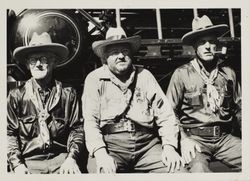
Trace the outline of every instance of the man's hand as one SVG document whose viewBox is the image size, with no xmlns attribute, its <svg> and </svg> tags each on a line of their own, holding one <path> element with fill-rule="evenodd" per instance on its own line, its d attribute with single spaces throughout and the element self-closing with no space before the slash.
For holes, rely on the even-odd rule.
<svg viewBox="0 0 250 181">
<path fill-rule="evenodd" d="M 98 150 L 97 150 L 94 155 L 95 155 L 97 167 L 97 173 L 102 173 L 100 172 L 109 173 L 116 173 L 116 164 L 114 159 L 110 156 L 108 154 L 105 149 L 106 148 L 102 148 Z"/>
<path fill-rule="evenodd" d="M 29 172 L 28 173 L 28 168 L 23 164 L 21 164 L 15 168 L 14 171 L 15 173 L 20 174 L 28 174 Z"/>
<path fill-rule="evenodd" d="M 164 145 L 162 155 L 162 162 L 167 166 L 168 172 L 175 172 L 175 170 L 179 170 L 182 165 L 184 168 L 184 161 L 180 156 L 175 150 L 173 146 L 169 145 Z"/>
<path fill-rule="evenodd" d="M 67 158 L 66 158 L 64 162 L 61 166 L 59 172 L 61 174 L 77 174 L 81 173 L 75 159 L 74 159 L 70 157 L 69 157 Z"/>
<path fill-rule="evenodd" d="M 194 159 L 196 155 L 196 151 L 201 152 L 201 149 L 198 143 L 195 141 L 189 138 L 183 138 L 185 139 L 181 140 L 181 151 L 182 157 L 187 164 L 189 164 L 193 157 Z"/>
</svg>

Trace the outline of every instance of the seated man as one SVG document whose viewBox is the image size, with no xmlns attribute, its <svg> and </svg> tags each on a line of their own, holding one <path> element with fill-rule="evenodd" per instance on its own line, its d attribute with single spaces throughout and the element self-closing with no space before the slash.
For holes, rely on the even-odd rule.
<svg viewBox="0 0 250 181">
<path fill-rule="evenodd" d="M 180 120 L 181 136 L 181 154 L 187 164 L 188 162 L 188 169 L 192 172 L 210 172 L 209 163 L 213 158 L 219 160 L 227 165 L 231 168 L 240 171 L 241 169 L 241 139 L 232 135 L 234 120 L 235 117 L 241 118 L 241 99 L 239 82 L 237 81 L 235 73 L 231 68 L 222 63 L 224 61 L 216 56 L 218 43 L 217 38 L 228 29 L 227 25 L 213 25 L 211 21 L 206 15 L 200 18 L 196 17 L 193 21 L 193 31 L 184 35 L 182 39 L 184 44 L 191 45 L 195 48 L 196 57 L 188 63 L 176 69 L 171 79 L 167 92 L 167 96 Z"/>
<path fill-rule="evenodd" d="M 95 54 L 101 58 L 103 66 L 90 73 L 86 78 L 83 96 L 83 116 L 85 120 L 84 127 L 86 135 L 86 144 L 91 156 L 96 158 L 97 172 L 113 173 L 144 172 L 173 172 L 180 169 L 182 163 L 182 159 L 176 151 L 177 143 L 177 138 L 179 130 L 174 113 L 166 97 L 152 74 L 148 71 L 142 68 L 138 68 L 132 65 L 133 54 L 139 49 L 141 40 L 139 36 L 135 36 L 127 38 L 123 28 L 111 28 L 107 31 L 106 40 L 95 41 L 92 46 Z M 156 125 L 157 126 L 161 142 L 155 133 Z"/>
<path fill-rule="evenodd" d="M 60 82 L 53 79 L 53 71 L 57 63 L 68 57 L 68 48 L 58 43 L 52 43 L 50 35 L 46 32 L 39 35 L 35 32 L 28 46 L 17 47 L 14 51 L 14 58 L 21 63 L 25 64 L 30 71 L 32 76 L 25 84 L 10 91 L 8 98 L 7 109 L 8 120 L 7 125 L 8 151 L 8 162 L 12 170 L 16 173 L 80 173 L 79 168 L 77 164 L 77 160 L 82 149 L 84 141 L 83 121 L 79 119 L 79 107 L 76 95 L 76 91 L 70 87 L 66 87 Z"/>
</svg>

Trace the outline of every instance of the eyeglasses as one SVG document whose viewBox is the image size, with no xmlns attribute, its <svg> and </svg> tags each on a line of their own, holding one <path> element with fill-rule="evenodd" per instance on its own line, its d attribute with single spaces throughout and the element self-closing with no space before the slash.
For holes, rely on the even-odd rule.
<svg viewBox="0 0 250 181">
<path fill-rule="evenodd" d="M 29 64 L 33 66 L 36 65 L 37 61 L 40 61 L 40 64 L 43 65 L 48 64 L 48 58 L 44 56 L 37 58 L 32 57 L 28 59 Z"/>
</svg>

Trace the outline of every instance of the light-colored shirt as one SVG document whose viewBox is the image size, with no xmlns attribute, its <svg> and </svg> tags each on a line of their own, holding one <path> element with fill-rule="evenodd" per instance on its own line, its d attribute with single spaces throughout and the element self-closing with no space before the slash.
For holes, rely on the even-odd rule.
<svg viewBox="0 0 250 181">
<path fill-rule="evenodd" d="M 116 116 L 121 115 L 128 105 L 132 93 L 128 86 L 134 81 L 135 75 L 135 71 L 132 72 L 127 82 L 123 83 L 113 74 L 112 74 L 107 65 L 103 65 L 103 66 L 95 70 L 88 75 L 85 81 L 84 91 L 82 99 L 83 105 L 83 116 L 85 120 L 84 126 L 86 137 L 86 144 L 91 156 L 97 150 L 105 146 L 101 129 L 105 125 L 111 120 L 115 118 Z M 137 79 L 134 94 L 128 111 L 126 117 L 136 123 L 149 128 L 153 128 L 154 122 L 159 128 L 159 134 L 162 140 L 162 145 L 168 144 L 177 147 L 177 136 L 179 131 L 175 115 L 167 98 L 152 74 L 147 69 L 138 68 Z"/>
<path fill-rule="evenodd" d="M 241 114 L 241 91 L 239 83 L 233 70 L 227 66 L 223 66 L 222 60 L 218 60 L 218 74 L 214 80 L 213 86 L 215 87 L 219 95 L 220 99 L 219 107 L 217 111 L 213 112 L 210 108 L 209 102 L 207 96 L 207 86 L 204 80 L 190 62 L 176 69 L 171 78 L 168 88 L 167 92 L 167 96 L 180 120 L 181 125 L 184 127 L 193 127 L 209 125 L 209 124 L 217 122 L 230 122 L 235 114 Z"/>
</svg>

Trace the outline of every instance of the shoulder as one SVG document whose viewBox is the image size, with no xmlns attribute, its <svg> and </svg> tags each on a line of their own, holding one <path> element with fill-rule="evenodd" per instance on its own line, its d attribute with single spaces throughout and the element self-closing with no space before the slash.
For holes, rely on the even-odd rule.
<svg viewBox="0 0 250 181">
<path fill-rule="evenodd" d="M 104 76 L 105 72 L 103 65 L 102 67 L 100 67 L 94 70 L 88 74 L 85 81 L 87 80 L 91 80 L 89 79 L 93 80 L 97 80 Z"/>
<path fill-rule="evenodd" d="M 144 68 L 140 67 L 135 67 L 137 68 L 138 76 L 140 77 L 147 78 L 154 77 L 152 73 L 148 70 Z"/>
<path fill-rule="evenodd" d="M 172 75 L 172 77 L 176 77 L 183 78 L 188 75 L 190 75 L 190 73 L 195 72 L 195 71 L 191 63 L 191 62 L 184 64 L 175 69 Z"/>
<path fill-rule="evenodd" d="M 58 81 L 56 81 L 57 83 L 56 84 L 60 86 L 63 93 L 69 94 L 73 96 L 76 96 L 77 92 L 76 94 L 76 89 L 74 88 L 70 85 L 69 84 Z"/>
<path fill-rule="evenodd" d="M 175 72 L 182 73 L 183 73 L 193 70 L 193 66 L 192 66 L 191 62 L 189 62 L 187 63 L 182 65 L 178 67 L 175 71 Z"/>
<path fill-rule="evenodd" d="M 235 71 L 230 67 L 228 66 L 223 66 L 220 68 L 220 72 L 221 71 L 223 75 L 228 76 L 225 78 L 230 79 L 235 79 L 236 77 Z"/>
<path fill-rule="evenodd" d="M 9 91 L 9 96 L 11 96 L 15 97 L 20 96 L 21 97 L 26 91 L 26 87 L 25 86 L 26 82 L 22 82 L 21 85 L 17 86 L 19 87 L 14 88 Z"/>
</svg>

